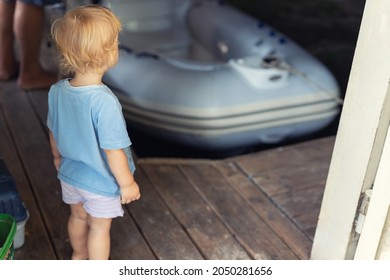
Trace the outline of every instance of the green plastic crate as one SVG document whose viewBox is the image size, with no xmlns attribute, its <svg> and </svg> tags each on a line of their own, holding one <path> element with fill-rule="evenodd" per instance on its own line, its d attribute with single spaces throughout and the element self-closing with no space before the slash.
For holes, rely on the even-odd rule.
<svg viewBox="0 0 390 280">
<path fill-rule="evenodd" d="M 14 248 L 13 244 L 15 233 L 16 235 L 16 222 L 14 218 L 10 215 L 6 214 L 0 214 L 0 260 L 12 260 L 14 257 Z"/>
</svg>

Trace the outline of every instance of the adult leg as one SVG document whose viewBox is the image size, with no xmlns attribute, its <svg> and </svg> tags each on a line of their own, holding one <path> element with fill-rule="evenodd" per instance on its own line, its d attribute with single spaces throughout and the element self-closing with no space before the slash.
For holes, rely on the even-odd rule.
<svg viewBox="0 0 390 280">
<path fill-rule="evenodd" d="M 88 241 L 88 254 L 90 260 L 108 260 L 110 252 L 110 231 L 112 220 L 111 218 L 96 218 L 88 215 L 89 228 Z"/>
<path fill-rule="evenodd" d="M 40 53 L 41 43 L 43 36 L 45 13 L 44 7 L 24 3 L 20 1 L 17 1 L 15 9 L 14 26 L 14 31 L 20 54 L 20 70 L 18 80 L 18 86 L 23 89 L 33 89 L 46 88 L 57 81 L 57 75 L 43 70 L 40 63 Z"/>
<path fill-rule="evenodd" d="M 88 259 L 88 232 L 89 228 L 88 223 L 88 215 L 85 211 L 83 207 L 82 203 L 70 205 L 71 210 L 71 214 L 68 223 L 68 232 L 70 239 L 71 245 L 73 250 L 72 259 L 77 260 Z"/>
<path fill-rule="evenodd" d="M 13 22 L 15 6 L 15 2 L 9 2 L 2 0 L 0 0 L 0 80 L 8 80 L 16 76 L 17 72 L 17 63 L 14 52 L 14 43 Z"/>
</svg>

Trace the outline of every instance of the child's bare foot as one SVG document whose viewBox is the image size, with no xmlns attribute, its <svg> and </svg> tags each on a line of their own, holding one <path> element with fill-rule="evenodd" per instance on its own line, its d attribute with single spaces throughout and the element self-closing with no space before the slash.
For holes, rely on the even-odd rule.
<svg viewBox="0 0 390 280">
<path fill-rule="evenodd" d="M 30 74 L 32 75 L 24 74 L 20 75 L 17 81 L 18 86 L 22 89 L 25 90 L 29 90 L 42 89 L 49 88 L 50 86 L 58 81 L 58 77 L 57 74 L 55 74 L 41 70 L 41 71 L 34 73 Z"/>
</svg>

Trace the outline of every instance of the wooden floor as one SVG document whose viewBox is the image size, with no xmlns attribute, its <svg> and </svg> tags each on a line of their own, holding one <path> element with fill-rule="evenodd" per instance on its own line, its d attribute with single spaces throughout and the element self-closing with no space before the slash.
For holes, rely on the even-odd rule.
<svg viewBox="0 0 390 280">
<path fill-rule="evenodd" d="M 112 259 L 309 259 L 310 253 L 335 137 L 328 137 L 322 139 L 222 160 L 160 159 L 143 158 L 137 160 L 136 178 L 141 188 L 142 199 L 126 207 L 125 216 L 114 221 L 112 231 Z M 47 91 L 24 92 L 19 90 L 13 82 L 0 83 L 0 153 L 15 179 L 18 189 L 30 215 L 26 225 L 26 238 L 24 246 L 16 251 L 15 259 L 69 259 L 71 251 L 66 229 L 66 225 L 69 209 L 61 200 L 60 188 L 52 162 L 45 122 L 47 110 Z"/>
</svg>

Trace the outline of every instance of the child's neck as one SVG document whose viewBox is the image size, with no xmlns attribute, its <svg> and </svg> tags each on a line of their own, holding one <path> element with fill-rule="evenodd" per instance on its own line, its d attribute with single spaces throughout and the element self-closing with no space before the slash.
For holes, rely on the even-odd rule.
<svg viewBox="0 0 390 280">
<path fill-rule="evenodd" d="M 73 86 L 79 86 L 98 85 L 102 85 L 102 78 L 103 74 L 94 72 L 90 72 L 82 73 L 76 72 L 74 77 L 70 80 L 70 84 Z"/>
</svg>

